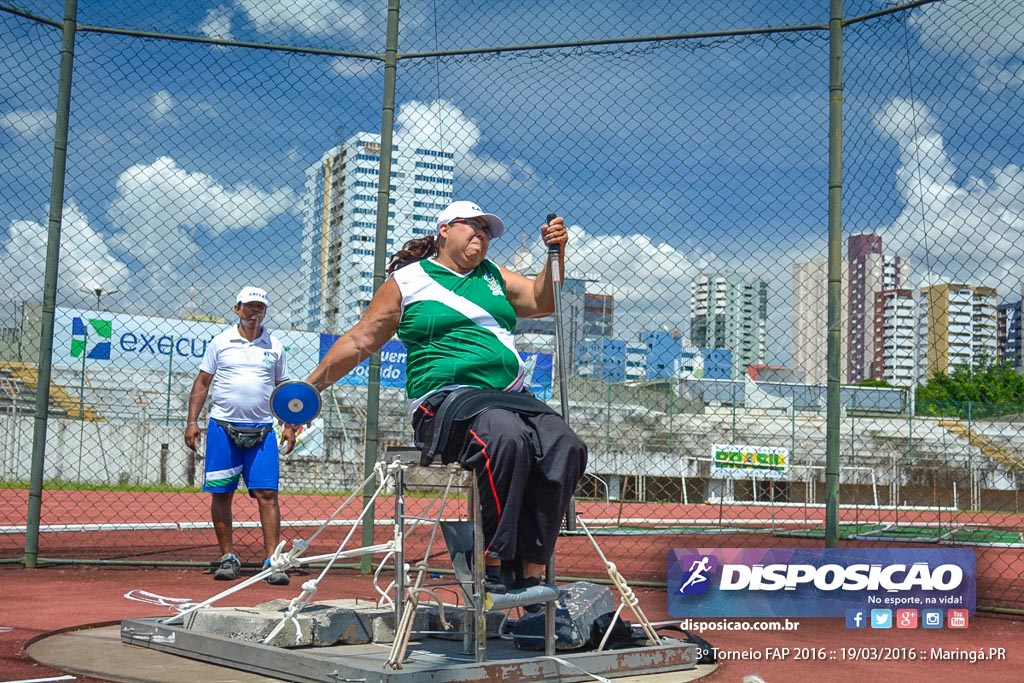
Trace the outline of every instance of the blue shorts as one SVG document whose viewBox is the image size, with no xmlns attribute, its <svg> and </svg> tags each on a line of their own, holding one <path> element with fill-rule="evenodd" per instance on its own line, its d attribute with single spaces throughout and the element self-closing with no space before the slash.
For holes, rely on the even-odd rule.
<svg viewBox="0 0 1024 683">
<path fill-rule="evenodd" d="M 233 492 L 237 489 L 239 478 L 243 478 L 250 493 L 254 490 L 279 490 L 279 460 L 276 433 L 272 429 L 257 448 L 239 449 L 230 440 L 226 432 L 217 422 L 210 420 L 207 429 L 205 453 L 205 469 L 203 491 L 214 493 L 224 493 Z M 232 423 L 238 426 L 269 426 L 264 423 Z"/>
</svg>

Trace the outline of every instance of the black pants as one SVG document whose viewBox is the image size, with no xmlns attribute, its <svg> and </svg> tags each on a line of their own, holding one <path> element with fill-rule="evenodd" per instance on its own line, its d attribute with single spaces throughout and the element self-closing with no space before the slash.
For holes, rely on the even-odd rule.
<svg viewBox="0 0 1024 683">
<path fill-rule="evenodd" d="M 548 414 L 524 415 L 502 409 L 490 409 L 477 416 L 468 427 L 468 437 L 458 459 L 463 466 L 476 472 L 478 484 L 482 523 L 488 555 L 505 560 L 514 559 L 544 565 L 553 553 L 561 523 L 587 463 L 587 448 L 560 416 Z M 418 441 L 429 432 L 436 406 L 428 404 L 416 412 L 413 419 Z"/>
</svg>

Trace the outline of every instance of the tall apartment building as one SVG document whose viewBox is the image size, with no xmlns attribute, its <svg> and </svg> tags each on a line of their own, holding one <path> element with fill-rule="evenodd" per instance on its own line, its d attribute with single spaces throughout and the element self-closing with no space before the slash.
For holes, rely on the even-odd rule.
<svg viewBox="0 0 1024 683">
<path fill-rule="evenodd" d="M 766 354 L 767 284 L 758 278 L 747 282 L 737 273 L 701 273 L 691 284 L 690 338 L 693 345 L 703 348 L 727 349 L 732 352 L 731 379 L 742 377 L 748 365 L 764 363 Z"/>
<path fill-rule="evenodd" d="M 916 311 L 913 293 L 911 289 L 894 289 L 875 292 L 874 303 L 873 357 L 870 376 L 875 379 L 883 380 L 894 386 L 910 386 L 914 384 L 916 370 L 914 362 Z"/>
<path fill-rule="evenodd" d="M 1022 338 L 1022 304 L 1024 300 L 999 304 L 997 310 L 997 346 L 996 357 L 999 361 L 1009 363 L 1015 367 L 1020 368 L 1022 364 L 1021 344 Z"/>
<path fill-rule="evenodd" d="M 302 205 L 303 223 L 300 288 L 292 302 L 293 324 L 299 328 L 343 333 L 356 322 L 372 296 L 380 148 L 380 135 L 359 132 L 341 145 L 326 152 L 318 163 L 307 169 Z M 388 255 L 407 240 L 431 234 L 435 231 L 435 216 L 451 201 L 454 171 L 452 153 L 444 150 L 394 144 L 393 148 L 389 202 L 387 249 Z"/>
<path fill-rule="evenodd" d="M 818 257 L 804 263 L 795 264 L 794 268 L 793 332 L 792 369 L 802 374 L 808 384 L 824 385 L 827 381 L 828 257 Z M 840 321 L 843 326 L 848 317 L 848 272 L 847 262 L 843 261 L 841 267 Z M 840 350 L 840 381 L 844 381 L 847 375 L 847 354 Z"/>
<path fill-rule="evenodd" d="M 995 360 L 997 344 L 997 293 L 994 288 L 965 284 L 942 283 L 921 288 L 917 334 L 918 382 L 924 382 L 936 372 L 948 374 L 957 366 L 977 364 L 983 357 Z"/>
<path fill-rule="evenodd" d="M 846 351 L 847 359 L 847 383 L 856 383 L 870 377 L 876 352 L 874 341 L 875 327 L 875 293 L 887 290 L 896 290 L 906 287 L 910 272 L 909 262 L 897 257 L 890 259 L 883 254 L 881 237 L 871 233 L 851 235 L 848 240 L 848 307 Z"/>
</svg>

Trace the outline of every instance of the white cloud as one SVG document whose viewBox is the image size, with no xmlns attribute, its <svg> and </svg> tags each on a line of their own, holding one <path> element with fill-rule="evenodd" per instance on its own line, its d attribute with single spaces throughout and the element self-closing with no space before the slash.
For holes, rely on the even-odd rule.
<svg viewBox="0 0 1024 683">
<path fill-rule="evenodd" d="M 112 242 L 140 261 L 144 269 L 143 278 L 157 275 L 176 276 L 178 267 L 193 255 L 197 247 L 190 232 L 196 229 L 204 229 L 214 234 L 235 230 L 261 230 L 272 219 L 293 209 L 296 201 L 290 188 L 279 188 L 269 192 L 244 183 L 229 188 L 207 174 L 184 170 L 170 157 L 161 157 L 151 163 L 134 165 L 121 173 L 116 184 L 117 197 L 108 210 L 109 220 L 119 229 Z"/>
<path fill-rule="evenodd" d="M 65 204 L 62 220 L 58 289 L 58 303 L 77 305 L 90 303 L 93 296 L 90 292 L 98 287 L 106 291 L 126 291 L 130 273 L 127 265 L 113 256 L 102 236 L 91 226 L 87 217 L 71 200 Z M 46 255 L 47 224 L 28 220 L 15 220 L 9 224 L 5 240 L 0 249 L 0 269 L 11 274 L 3 280 L 5 289 L 13 301 L 41 299 Z"/>
<path fill-rule="evenodd" d="M 566 276 L 596 280 L 588 285 L 588 291 L 613 295 L 615 304 L 615 338 L 634 340 L 643 331 L 659 328 L 663 323 L 678 328 L 688 321 L 683 305 L 689 301 L 689 284 L 701 269 L 687 254 L 665 243 L 658 243 L 641 234 L 617 235 L 595 235 L 578 225 L 571 225 L 569 229 L 570 238 L 566 251 Z M 546 257 L 545 247 L 539 240 L 530 251 L 532 259 L 517 264 L 524 273 L 536 273 Z"/>
<path fill-rule="evenodd" d="M 922 45 L 930 50 L 952 55 L 966 55 L 978 62 L 987 59 L 1003 59 L 1024 53 L 1024 5 L 1017 0 L 976 0 L 965 3 L 934 3 L 914 10 L 909 21 L 910 25 L 917 29 Z"/>
<path fill-rule="evenodd" d="M 164 123 L 173 124 L 177 122 L 177 118 L 175 111 L 176 102 L 170 92 L 164 89 L 153 93 L 147 105 L 147 112 L 152 120 L 158 123 Z"/>
<path fill-rule="evenodd" d="M 904 203 L 902 211 L 890 225 L 879 231 L 887 252 L 902 256 L 910 255 L 920 283 L 928 279 L 995 286 L 1003 294 L 1018 287 L 1024 271 L 1019 264 L 1024 258 L 1024 242 L 1019 238 L 1024 229 L 1024 170 L 1017 164 L 991 168 L 985 176 L 971 176 L 959 184 L 954 180 L 957 171 L 948 153 L 934 117 L 923 103 L 905 99 L 894 99 L 876 117 L 875 122 L 881 132 L 893 138 L 900 146 L 900 164 L 897 170 L 897 184 Z"/>
<path fill-rule="evenodd" d="M 481 142 L 481 132 L 479 126 L 450 101 L 441 99 L 432 102 L 410 101 L 400 106 L 396 118 L 396 138 L 415 141 L 424 145 L 453 152 L 455 165 L 459 172 L 465 173 L 475 180 L 506 182 L 531 178 L 534 174 L 533 169 L 524 163 L 507 164 L 486 156 L 476 154 L 472 151 Z"/>
<path fill-rule="evenodd" d="M 935 3 L 916 9 L 908 22 L 917 30 L 921 44 L 930 51 L 968 59 L 975 63 L 973 71 L 981 87 L 987 90 L 996 91 L 1006 88 L 1020 89 L 1024 83 L 1024 69 L 1019 65 L 1024 56 L 1024 4 L 1016 0 L 976 0 L 969 3 Z"/>
<path fill-rule="evenodd" d="M 207 38 L 219 40 L 235 40 L 231 27 L 232 10 L 230 6 L 219 6 L 209 10 L 199 28 L 200 32 Z"/>
<path fill-rule="evenodd" d="M 179 100 L 173 96 L 171 92 L 166 89 L 162 89 L 153 93 L 143 109 L 156 124 L 177 125 L 183 116 L 198 119 L 211 119 L 219 116 L 219 112 L 215 105 L 206 102 L 190 100 Z"/>
<path fill-rule="evenodd" d="M 237 7 L 242 10 L 260 33 L 278 37 L 285 37 L 291 34 L 297 34 L 309 37 L 329 37 L 345 34 L 357 36 L 363 35 L 367 32 L 369 16 L 354 3 L 335 0 L 290 0 L 286 2 L 267 2 L 263 0 L 236 0 Z"/>
<path fill-rule="evenodd" d="M 0 128 L 8 131 L 11 135 L 31 140 L 52 138 L 55 127 L 55 112 L 51 110 L 28 110 L 22 109 L 12 111 L 0 116 Z"/>
<path fill-rule="evenodd" d="M 337 75 L 349 78 L 362 78 L 371 76 L 383 72 L 383 63 L 376 60 L 366 59 L 359 59 L 344 57 L 336 57 L 331 62 L 331 71 Z"/>
<path fill-rule="evenodd" d="M 1020 64 L 1014 65 L 1005 65 L 989 60 L 980 63 L 973 69 L 972 74 L 976 79 L 983 90 L 993 93 L 998 93 L 1004 90 L 1015 90 L 1024 91 L 1024 65 Z"/>
</svg>

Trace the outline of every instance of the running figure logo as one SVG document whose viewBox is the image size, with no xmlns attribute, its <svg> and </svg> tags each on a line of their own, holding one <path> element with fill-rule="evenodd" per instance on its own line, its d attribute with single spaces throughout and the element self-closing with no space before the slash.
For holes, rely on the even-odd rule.
<svg viewBox="0 0 1024 683">
<path fill-rule="evenodd" d="M 711 584 L 709 575 L 714 573 L 717 568 L 717 560 L 714 556 L 706 555 L 692 555 L 679 558 L 680 567 L 684 569 L 684 574 L 677 593 L 684 595 L 701 595 L 707 592 Z"/>
</svg>

